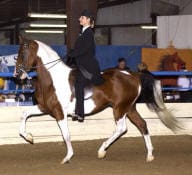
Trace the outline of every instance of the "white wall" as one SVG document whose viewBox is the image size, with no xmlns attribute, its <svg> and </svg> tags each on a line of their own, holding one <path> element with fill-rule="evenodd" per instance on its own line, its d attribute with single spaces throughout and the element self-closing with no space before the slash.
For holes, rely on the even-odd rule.
<svg viewBox="0 0 192 175">
<path fill-rule="evenodd" d="M 97 16 L 97 25 L 124 24 L 148 23 L 152 22 L 151 21 L 150 15 L 151 5 L 151 0 L 141 0 L 143 1 L 139 1 L 132 3 L 124 4 L 117 6 L 115 6 L 99 9 Z M 120 27 L 118 28 L 112 28 L 111 37 L 112 44 L 123 45 L 134 45 L 151 44 L 151 39 L 152 31 L 141 30 L 139 27 Z M 173 4 L 179 6 L 180 11 L 181 9 L 181 14 L 192 14 L 192 1 L 186 0 L 160 0 L 162 1 Z M 186 44 L 179 47 L 185 47 L 189 48 L 190 46 L 189 40 L 191 40 L 190 36 L 186 36 L 186 32 L 185 30 L 185 35 L 183 32 L 177 31 L 176 32 L 172 31 L 171 32 L 168 37 L 164 35 L 164 39 L 169 40 L 171 39 L 169 37 L 170 37 L 174 39 L 177 44 L 179 42 L 176 40 L 183 39 L 184 37 Z M 180 27 L 182 25 L 187 27 L 189 23 L 178 22 Z M 174 24 L 173 30 L 178 30 L 176 29 L 178 24 Z M 167 42 L 162 46 L 162 45 L 158 47 L 167 47 Z M 160 41 L 161 43 L 162 38 L 158 38 L 158 46 Z M 102 37 L 102 36 L 97 35 L 97 37 L 103 38 Z M 160 35 L 162 34 L 158 34 L 158 36 Z M 189 32 L 188 30 L 187 33 Z M 172 35 L 174 34 L 175 36 Z"/>
<path fill-rule="evenodd" d="M 191 33 L 192 25 L 192 15 L 180 15 L 178 16 L 162 16 L 158 17 L 157 23 L 158 23 L 157 42 L 158 48 L 167 48 L 169 45 L 171 40 L 176 48 L 192 48 L 192 37 Z"/>
<path fill-rule="evenodd" d="M 191 17 L 192 11 L 192 1 L 188 0 L 161 0 L 163 1 L 171 3 L 179 6 L 180 11 L 180 15 L 178 16 L 162 16 L 158 17 L 158 23 L 157 40 L 157 44 L 158 48 L 165 48 L 169 45 L 171 40 L 173 41 L 173 45 L 177 48 L 192 48 L 192 37 L 191 33 L 192 21 L 192 15 Z M 185 16 L 180 16 L 183 15 Z"/>
<path fill-rule="evenodd" d="M 141 0 L 143 1 L 139 1 L 132 3 L 125 4 L 99 9 L 97 16 L 97 24 L 100 25 L 124 24 L 151 23 L 150 11 L 151 13 L 151 0 Z M 151 41 L 152 31 L 141 30 L 140 27 L 119 27 L 117 28 L 112 28 L 111 33 L 111 44 L 118 45 L 136 45 L 151 44 Z M 192 3 L 187 0 L 162 0 L 162 1 L 176 5 L 180 6 L 181 14 L 192 14 Z M 177 32 L 174 32 L 176 39 L 177 40 L 186 36 L 187 35 L 183 36 L 180 32 L 176 31 Z M 185 46 L 183 45 L 182 47 L 188 46 L 187 47 L 190 45 L 187 40 Z M 104 36 L 96 34 L 98 38 L 104 38 L 102 37 Z M 158 46 L 161 41 L 159 41 L 163 39 L 159 38 L 158 38 Z M 159 47 L 167 47 L 167 43 L 163 44 L 165 45 Z M 165 36 L 165 39 L 170 39 L 169 37 Z M 181 24 L 179 21 L 179 25 L 183 25 L 182 21 Z M 188 37 L 187 37 L 188 40 L 192 38 Z"/>
</svg>

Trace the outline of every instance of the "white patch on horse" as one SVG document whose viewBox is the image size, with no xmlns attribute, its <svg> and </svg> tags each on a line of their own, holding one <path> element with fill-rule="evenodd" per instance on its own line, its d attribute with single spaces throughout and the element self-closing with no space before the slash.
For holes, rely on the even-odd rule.
<svg viewBox="0 0 192 175">
<path fill-rule="evenodd" d="M 91 113 L 96 106 L 93 100 L 91 98 L 84 101 L 84 108 L 85 114 L 87 114 Z"/>
<path fill-rule="evenodd" d="M 87 90 L 85 87 L 84 94 L 84 99 L 86 99 L 90 98 L 93 94 L 92 88 L 91 90 Z"/>
<path fill-rule="evenodd" d="M 124 70 L 122 70 L 120 72 L 128 75 L 132 75 L 130 73 Z"/>
<path fill-rule="evenodd" d="M 55 91 L 57 98 L 64 109 L 68 107 L 69 103 L 70 100 L 66 100 L 69 99 L 70 99 L 71 92 L 69 82 L 68 80 L 71 69 L 63 63 L 57 53 L 50 47 L 39 41 L 35 41 L 37 42 L 39 47 L 38 48 L 37 54 L 41 59 L 48 72 L 50 73 L 53 82 L 53 86 L 54 86 L 56 91 Z"/>
</svg>

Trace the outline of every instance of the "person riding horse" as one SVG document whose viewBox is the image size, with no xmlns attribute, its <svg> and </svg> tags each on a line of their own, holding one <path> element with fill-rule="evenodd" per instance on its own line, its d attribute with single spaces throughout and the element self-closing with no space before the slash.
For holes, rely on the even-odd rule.
<svg viewBox="0 0 192 175">
<path fill-rule="evenodd" d="M 75 86 L 76 106 L 75 113 L 72 117 L 73 121 L 78 120 L 79 122 L 83 122 L 84 120 L 84 89 L 88 82 L 94 85 L 99 85 L 103 83 L 103 80 L 100 74 L 100 68 L 98 62 L 95 57 L 95 47 L 94 36 L 92 28 L 94 24 L 94 20 L 92 12 L 88 10 L 84 10 L 81 14 L 79 20 L 81 27 L 82 25 L 82 29 L 81 33 L 77 39 L 74 46 L 74 49 L 69 50 L 69 51 L 66 57 L 73 58 L 75 63 L 75 67 L 77 68 L 77 73 L 76 75 Z"/>
</svg>

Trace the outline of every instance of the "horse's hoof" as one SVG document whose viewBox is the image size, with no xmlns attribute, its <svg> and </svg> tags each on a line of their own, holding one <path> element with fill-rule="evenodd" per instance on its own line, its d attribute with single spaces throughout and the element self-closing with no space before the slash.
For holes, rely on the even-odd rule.
<svg viewBox="0 0 192 175">
<path fill-rule="evenodd" d="M 31 144 L 35 143 L 34 142 L 33 139 L 33 135 L 30 133 L 28 133 L 26 137 L 26 140 Z"/>
<path fill-rule="evenodd" d="M 148 156 L 146 160 L 146 162 L 152 162 L 154 160 L 154 156 L 152 155 L 153 156 Z"/>
<path fill-rule="evenodd" d="M 64 159 L 59 163 L 62 164 L 70 163 L 70 159 Z"/>
<path fill-rule="evenodd" d="M 106 151 L 99 151 L 98 153 L 98 157 L 99 159 L 103 159 L 106 155 Z"/>
<path fill-rule="evenodd" d="M 69 156 L 67 156 L 59 163 L 62 164 L 70 163 L 70 161 L 73 156 L 73 154 Z"/>
<path fill-rule="evenodd" d="M 21 134 L 20 135 L 23 139 L 31 144 L 35 143 L 33 141 L 33 137 L 31 133 L 27 133 L 26 136 L 25 136 Z"/>
<path fill-rule="evenodd" d="M 70 163 L 71 158 L 70 160 L 70 158 L 65 158 L 59 163 L 62 164 Z"/>
</svg>

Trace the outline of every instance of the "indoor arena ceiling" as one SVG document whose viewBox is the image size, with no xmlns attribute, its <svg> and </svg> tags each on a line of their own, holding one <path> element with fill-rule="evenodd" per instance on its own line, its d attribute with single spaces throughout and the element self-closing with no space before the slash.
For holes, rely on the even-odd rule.
<svg viewBox="0 0 192 175">
<path fill-rule="evenodd" d="M 40 13 L 64 13 L 66 12 L 66 8 L 65 3 L 66 5 L 66 0 L 0 0 L 0 28 L 7 27 L 12 25 L 19 24 L 25 22 L 29 20 L 27 16 L 28 12 L 34 11 Z M 98 0 L 98 8 L 103 8 L 105 7 L 117 5 L 125 3 L 132 3 L 135 1 L 140 1 L 138 0 Z"/>
</svg>

